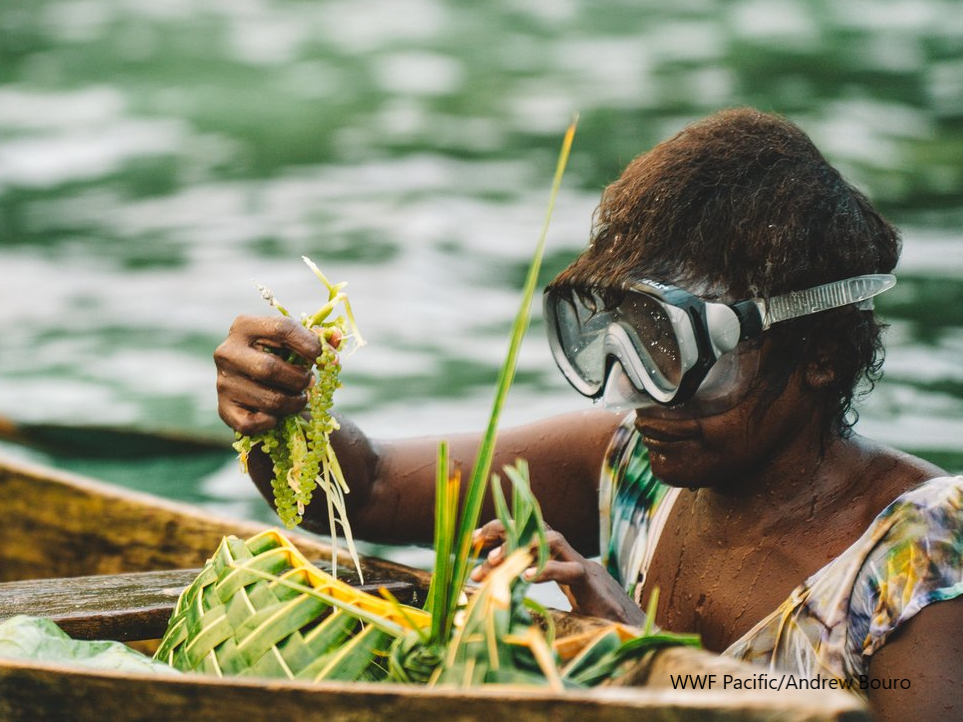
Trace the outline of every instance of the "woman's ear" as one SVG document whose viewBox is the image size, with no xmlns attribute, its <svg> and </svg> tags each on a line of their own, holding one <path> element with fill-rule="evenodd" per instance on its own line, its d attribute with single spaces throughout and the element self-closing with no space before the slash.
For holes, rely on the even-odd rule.
<svg viewBox="0 0 963 722">
<path fill-rule="evenodd" d="M 804 377 L 807 384 L 814 390 L 824 390 L 837 378 L 833 362 L 836 350 L 836 345 L 831 343 L 822 343 L 815 349 L 805 367 Z"/>
</svg>

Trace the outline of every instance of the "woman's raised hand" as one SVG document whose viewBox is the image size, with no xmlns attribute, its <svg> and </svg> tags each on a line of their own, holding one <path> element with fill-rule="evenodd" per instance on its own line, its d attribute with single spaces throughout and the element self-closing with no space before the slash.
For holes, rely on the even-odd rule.
<svg viewBox="0 0 963 722">
<path fill-rule="evenodd" d="M 280 418 L 302 411 L 307 401 L 305 390 L 312 381 L 311 366 L 322 351 L 321 343 L 315 334 L 290 317 L 241 315 L 235 319 L 225 340 L 213 353 L 217 371 L 218 414 L 227 425 L 246 436 L 272 428 Z M 331 345 L 338 346 L 341 338 L 330 338 Z M 293 362 L 287 360 L 294 352 Z"/>
<path fill-rule="evenodd" d="M 618 583 L 601 565 L 582 556 L 571 546 L 559 532 L 548 529 L 549 560 L 541 573 L 537 575 L 534 566 L 524 573 L 531 582 L 556 582 L 569 600 L 575 612 L 638 626 L 645 625 L 645 615 L 639 607 L 621 588 Z M 477 582 L 483 581 L 492 569 L 502 563 L 505 557 L 504 546 L 505 537 L 504 528 L 500 521 L 493 519 L 475 532 L 475 541 L 490 550 L 485 561 L 472 572 L 471 579 Z"/>
</svg>

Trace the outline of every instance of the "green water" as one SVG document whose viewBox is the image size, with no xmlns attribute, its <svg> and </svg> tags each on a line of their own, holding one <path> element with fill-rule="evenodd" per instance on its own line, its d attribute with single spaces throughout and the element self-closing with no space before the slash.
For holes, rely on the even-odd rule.
<svg viewBox="0 0 963 722">
<path fill-rule="evenodd" d="M 560 268 L 584 245 L 599 192 L 633 156 L 692 120 L 724 106 L 747 104 L 787 114 L 809 132 L 831 160 L 905 231 L 898 286 L 877 304 L 890 324 L 886 378 L 861 409 L 860 431 L 935 460 L 953 471 L 963 471 L 963 67 L 963 3 L 953 0 L 842 2 L 816 0 L 742 1 L 501 0 L 482 3 L 452 0 L 290 1 L 4 0 L 0 12 L 0 413 L 26 420 L 126 425 L 229 437 L 216 416 L 211 354 L 237 313 L 265 312 L 251 279 L 268 284 L 289 308 L 308 311 L 319 306 L 319 289 L 297 257 L 309 254 L 336 280 L 347 280 L 368 345 L 348 362 L 338 405 L 375 436 L 454 432 L 482 427 L 525 268 L 540 226 L 560 136 L 574 111 L 581 113 L 578 135 L 549 240 L 546 277 Z M 59 464 L 227 513 L 266 518 L 267 512 L 230 460 L 129 463 L 42 456 Z M 505 415 L 509 424 L 585 406 L 556 373 L 536 318 Z"/>
</svg>

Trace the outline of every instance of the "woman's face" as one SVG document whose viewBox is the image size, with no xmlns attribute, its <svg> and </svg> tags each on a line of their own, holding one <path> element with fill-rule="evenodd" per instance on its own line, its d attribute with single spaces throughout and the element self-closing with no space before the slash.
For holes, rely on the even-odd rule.
<svg viewBox="0 0 963 722">
<path fill-rule="evenodd" d="M 636 410 L 635 425 L 648 449 L 653 472 L 657 478 L 670 485 L 693 488 L 709 487 L 722 491 L 737 491 L 741 480 L 752 475 L 797 437 L 804 427 L 812 423 L 816 412 L 815 397 L 806 384 L 802 365 L 794 371 L 783 389 L 774 395 L 764 382 L 769 345 L 765 340 L 754 352 L 761 355 L 758 361 L 761 372 L 756 378 L 741 380 L 751 388 L 733 391 L 738 402 L 726 411 L 710 415 L 695 415 L 683 405 L 679 407 L 653 407 Z"/>
</svg>

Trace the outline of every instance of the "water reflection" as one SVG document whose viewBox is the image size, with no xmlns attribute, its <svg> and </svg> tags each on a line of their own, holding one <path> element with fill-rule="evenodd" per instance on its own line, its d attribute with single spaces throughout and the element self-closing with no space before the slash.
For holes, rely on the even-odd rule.
<svg viewBox="0 0 963 722">
<path fill-rule="evenodd" d="M 0 411 L 19 418 L 110 423 L 224 433 L 215 413 L 210 355 L 236 313 L 264 311 L 251 279 L 270 285 L 290 309 L 316 308 L 319 290 L 297 259 L 306 253 L 349 286 L 369 345 L 350 362 L 339 404 L 372 433 L 388 435 L 473 429 L 483 423 L 522 273 L 539 229 L 559 136 L 574 109 L 581 112 L 579 133 L 550 238 L 549 272 L 560 268 L 584 243 L 599 192 L 633 156 L 694 118 L 726 105 L 749 104 L 786 113 L 808 130 L 829 157 L 906 231 L 899 286 L 878 303 L 892 325 L 886 378 L 864 409 L 860 429 L 961 471 L 963 461 L 963 381 L 960 370 L 963 246 L 958 234 L 963 209 L 963 14 L 957 0 L 834 3 L 827 0 L 641 2 L 570 0 L 465 3 L 454 0 L 163 2 L 128 0 L 16 0 L 0 5 L 0 241 L 3 275 Z M 510 424 L 585 404 L 556 374 L 537 320 L 507 412 Z M 201 500 L 228 503 L 230 483 L 209 482 Z"/>
</svg>

